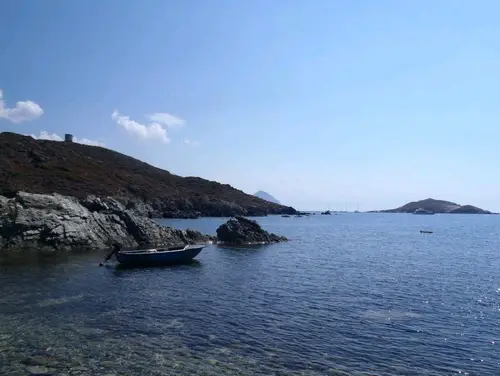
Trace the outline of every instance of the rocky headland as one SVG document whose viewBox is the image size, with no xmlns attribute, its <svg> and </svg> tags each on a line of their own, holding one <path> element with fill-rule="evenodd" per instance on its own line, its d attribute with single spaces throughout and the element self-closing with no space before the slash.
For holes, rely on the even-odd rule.
<svg viewBox="0 0 500 376">
<path fill-rule="evenodd" d="M 110 197 L 104 198 L 89 196 L 82 199 L 54 194 L 38 194 L 19 192 L 13 197 L 0 196 L 0 251 L 65 251 L 91 249 L 99 250 L 110 249 L 116 242 L 126 248 L 158 247 L 184 244 L 207 243 L 220 243 L 233 245 L 274 243 L 287 240 L 286 238 L 267 232 L 255 221 L 239 216 L 230 219 L 217 229 L 217 236 L 206 235 L 194 230 L 180 230 L 162 226 L 150 218 L 139 216 L 120 202 Z"/>
<path fill-rule="evenodd" d="M 239 215 L 246 216 L 261 216 L 271 214 L 296 214 L 294 208 L 267 201 L 234 188 L 229 185 L 207 180 L 197 177 L 182 177 L 106 148 L 69 142 L 60 142 L 44 140 L 36 140 L 31 137 L 3 131 L 0 135 L 0 195 L 13 198 L 18 191 L 42 194 L 58 194 L 84 200 L 91 194 L 100 197 L 110 197 L 137 215 L 158 218 L 194 218 L 202 216 L 223 217 Z"/>
</svg>

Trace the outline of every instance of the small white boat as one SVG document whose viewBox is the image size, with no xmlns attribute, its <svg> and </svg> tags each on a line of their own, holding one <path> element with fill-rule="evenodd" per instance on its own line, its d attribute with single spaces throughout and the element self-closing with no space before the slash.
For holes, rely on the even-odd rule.
<svg viewBox="0 0 500 376">
<path fill-rule="evenodd" d="M 436 214 L 433 211 L 427 210 L 423 208 L 417 208 L 413 213 L 413 214 L 420 215 L 431 215 Z"/>
</svg>

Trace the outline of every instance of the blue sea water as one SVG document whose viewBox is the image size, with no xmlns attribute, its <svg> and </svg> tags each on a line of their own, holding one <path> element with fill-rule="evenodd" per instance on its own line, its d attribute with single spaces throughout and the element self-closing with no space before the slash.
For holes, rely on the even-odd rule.
<svg viewBox="0 0 500 376">
<path fill-rule="evenodd" d="M 103 269 L 96 266 L 103 258 L 101 253 L 64 254 L 20 259 L 12 256 L 0 258 L 0 375 L 22 375 L 39 372 L 63 375 L 500 375 L 500 216 L 461 215 L 341 214 L 298 218 L 264 217 L 256 219 L 265 229 L 289 237 L 289 242 L 270 246 L 233 248 L 209 246 L 197 258 L 197 262 L 185 266 L 139 269 L 121 269 L 113 263 Z M 181 228 L 193 228 L 213 234 L 224 218 L 206 218 L 195 220 L 162 220 L 163 224 Z M 422 229 L 435 231 L 431 234 L 420 234 Z"/>
</svg>

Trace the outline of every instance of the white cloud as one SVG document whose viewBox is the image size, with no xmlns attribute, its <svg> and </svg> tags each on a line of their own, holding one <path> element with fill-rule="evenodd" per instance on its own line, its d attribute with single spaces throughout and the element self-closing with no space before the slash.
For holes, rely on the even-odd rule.
<svg viewBox="0 0 500 376">
<path fill-rule="evenodd" d="M 171 140 L 168 138 L 167 131 L 161 124 L 157 122 L 153 122 L 149 124 L 142 124 L 130 119 L 129 116 L 125 116 L 120 114 L 116 109 L 112 114 L 111 117 L 116 123 L 122 127 L 131 135 L 144 140 L 157 140 L 167 144 Z"/>
<path fill-rule="evenodd" d="M 59 141 L 63 141 L 63 137 L 62 137 L 55 133 L 50 133 L 46 131 L 41 131 L 39 136 L 32 134 L 30 135 L 35 139 L 46 140 Z M 79 139 L 75 137 L 73 137 L 73 142 L 87 145 L 104 147 L 105 145 L 104 143 L 97 141 L 92 140 L 85 138 Z"/>
<path fill-rule="evenodd" d="M 173 115 L 166 113 L 155 113 L 153 114 L 147 115 L 147 117 L 150 121 L 162 124 L 170 128 L 178 128 L 182 127 L 185 123 L 185 120 L 182 119 Z"/>
<path fill-rule="evenodd" d="M 200 144 L 200 142 L 195 140 L 187 139 L 188 138 L 184 139 L 184 143 L 191 146 L 199 146 Z"/>
<path fill-rule="evenodd" d="M 0 88 L 0 117 L 10 121 L 14 123 L 20 123 L 25 121 L 29 121 L 39 117 L 44 113 L 43 109 L 36 103 L 32 101 L 21 101 L 17 102 L 15 107 L 11 108 L 6 107 L 6 103 L 3 99 L 3 92 Z"/>
<path fill-rule="evenodd" d="M 41 131 L 39 136 L 37 136 L 33 134 L 30 136 L 36 139 L 47 140 L 58 141 L 62 141 L 63 139 L 63 138 L 55 133 L 50 133 L 46 131 Z"/>
<path fill-rule="evenodd" d="M 74 142 L 87 145 L 95 146 L 99 146 L 104 147 L 105 145 L 105 144 L 98 141 L 91 140 L 86 138 L 79 139 L 75 137 L 73 138 L 73 142 Z"/>
</svg>

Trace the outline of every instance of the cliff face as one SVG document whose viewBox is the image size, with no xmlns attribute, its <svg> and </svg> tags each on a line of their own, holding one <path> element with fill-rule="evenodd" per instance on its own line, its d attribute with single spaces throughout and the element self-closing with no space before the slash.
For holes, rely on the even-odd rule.
<svg viewBox="0 0 500 376">
<path fill-rule="evenodd" d="M 266 201 L 238 190 L 229 185 L 194 177 L 181 177 L 117 152 L 105 148 L 72 143 L 39 140 L 13 133 L 0 133 L 0 194 L 11 198 L 18 191 L 45 194 L 57 193 L 82 199 L 90 195 L 105 197 L 113 197 L 138 214 L 159 217 L 187 217 L 208 216 L 257 215 L 295 213 L 295 209 Z"/>
<path fill-rule="evenodd" d="M 54 251 L 80 249 L 109 249 L 114 242 L 119 242 L 125 247 L 173 245 L 212 241 L 213 238 L 192 230 L 182 231 L 162 226 L 148 218 L 137 216 L 117 201 L 112 199 L 102 199 L 90 196 L 80 201 L 73 197 L 62 196 L 57 194 L 47 195 L 19 192 L 15 197 L 9 198 L 0 196 L 0 251 L 30 250 L 30 249 Z"/>
<path fill-rule="evenodd" d="M 463 205 L 463 206 L 453 202 L 429 198 L 424 200 L 416 201 L 408 203 L 400 207 L 395 209 L 385 210 L 379 212 L 392 213 L 412 213 L 416 210 L 420 208 L 437 213 L 464 214 L 493 214 L 490 212 L 474 206 L 468 205 Z"/>
</svg>

